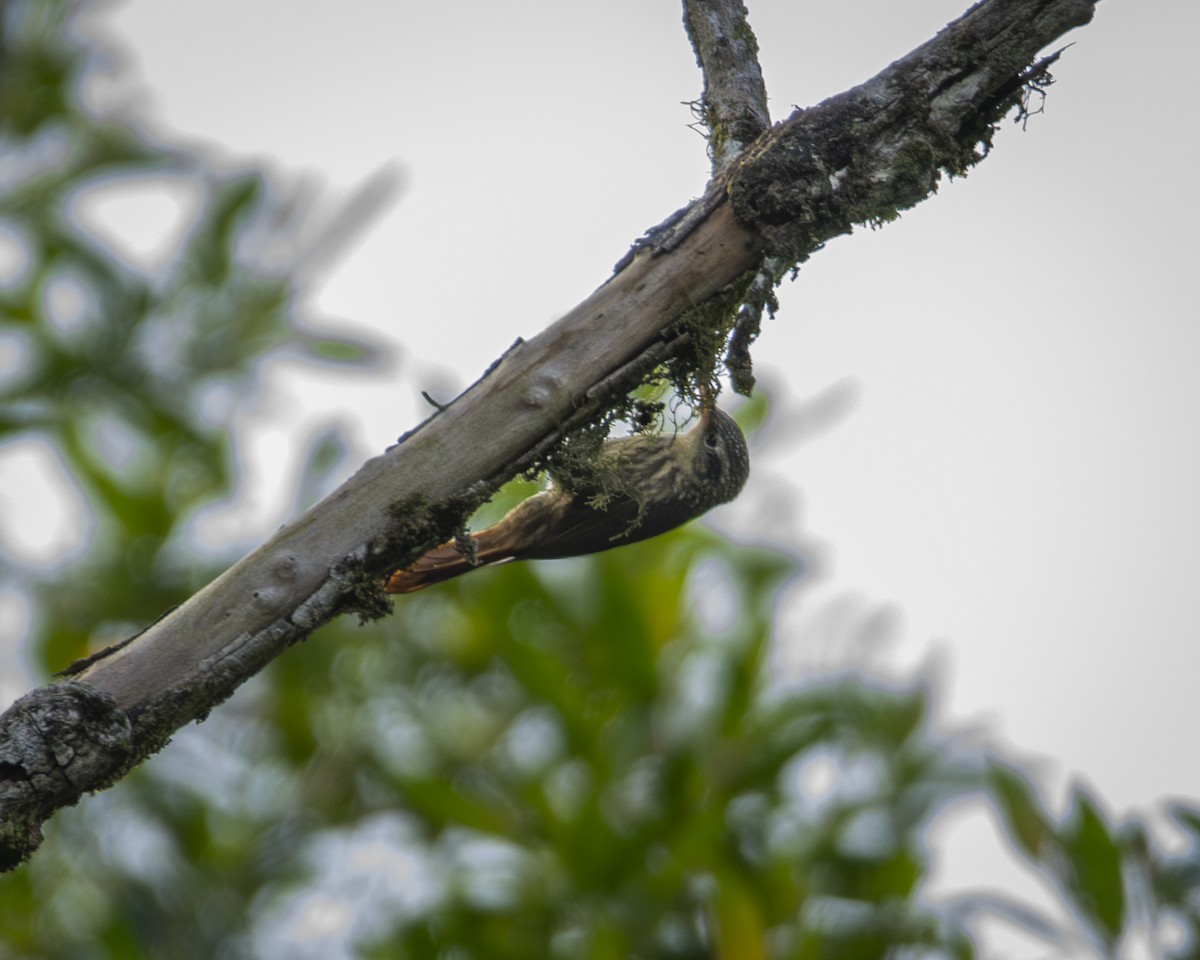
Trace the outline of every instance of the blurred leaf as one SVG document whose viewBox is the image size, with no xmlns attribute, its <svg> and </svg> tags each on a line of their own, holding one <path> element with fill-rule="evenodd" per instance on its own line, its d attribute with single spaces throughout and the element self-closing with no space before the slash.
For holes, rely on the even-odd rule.
<svg viewBox="0 0 1200 960">
<path fill-rule="evenodd" d="M 1189 902 L 1200 888 L 1200 858 L 1195 850 L 1188 855 L 1168 858 L 1161 862 L 1154 874 L 1154 892 L 1157 900 L 1166 905 L 1178 908 L 1184 908 L 1195 912 L 1196 906 Z"/>
<path fill-rule="evenodd" d="M 1043 857 L 1046 841 L 1054 832 L 1045 817 L 1033 788 L 1018 771 L 1005 763 L 994 761 L 988 766 L 988 780 L 992 797 L 1010 837 L 1031 860 L 1038 861 Z"/>
<path fill-rule="evenodd" d="M 300 471 L 292 512 L 297 514 L 309 508 L 331 490 L 334 471 L 343 463 L 348 453 L 348 445 L 340 429 L 335 426 L 321 431 L 310 439 Z"/>
<path fill-rule="evenodd" d="M 1166 807 L 1168 816 L 1191 835 L 1194 843 L 1200 842 L 1200 808 L 1193 803 L 1173 802 Z"/>
<path fill-rule="evenodd" d="M 204 286 L 218 287 L 230 281 L 234 267 L 236 232 L 256 206 L 262 194 L 263 184 L 259 174 L 251 173 L 219 185 L 212 195 L 206 215 L 193 231 L 183 274 L 188 282 Z"/>
<path fill-rule="evenodd" d="M 310 336 L 305 337 L 301 342 L 304 351 L 315 359 L 332 363 L 350 365 L 364 365 L 374 360 L 378 353 L 377 348 L 370 344 L 357 342 L 349 339 Z"/>
<path fill-rule="evenodd" d="M 415 810 L 423 815 L 438 830 L 459 826 L 502 837 L 513 836 L 514 824 L 495 804 L 496 797 L 483 793 L 478 796 L 471 796 L 469 782 L 456 786 L 440 779 L 405 779 L 403 783 L 404 794 Z"/>
<path fill-rule="evenodd" d="M 755 393 L 737 408 L 736 419 L 743 431 L 749 435 L 761 428 L 770 415 L 770 399 L 766 392 L 760 390 Z"/>
<path fill-rule="evenodd" d="M 1106 820 L 1089 793 L 1077 785 L 1072 792 L 1069 811 L 1061 832 L 1062 846 L 1069 869 L 1069 885 L 1077 906 L 1091 922 L 1108 946 L 1120 937 L 1125 921 L 1125 900 L 1120 853 Z"/>
<path fill-rule="evenodd" d="M 768 954 L 765 923 L 760 911 L 757 893 L 732 869 L 719 870 L 716 877 L 716 891 L 714 899 L 714 955 L 722 960 L 766 960 Z"/>
</svg>

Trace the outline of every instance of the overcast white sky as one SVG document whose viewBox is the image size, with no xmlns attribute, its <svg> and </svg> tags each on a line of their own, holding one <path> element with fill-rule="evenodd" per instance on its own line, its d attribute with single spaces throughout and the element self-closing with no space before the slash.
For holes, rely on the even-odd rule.
<svg viewBox="0 0 1200 960">
<path fill-rule="evenodd" d="M 944 718 L 953 722 L 981 720 L 1015 748 L 1051 758 L 1058 776 L 1085 775 L 1119 813 L 1168 795 L 1200 796 L 1200 768 L 1195 755 L 1200 461 L 1194 452 L 1200 354 L 1192 296 L 1196 199 L 1193 59 L 1200 6 L 1187 0 L 1106 1 L 1059 63 L 1044 115 L 1000 132 L 991 158 L 886 229 L 836 240 L 781 291 L 782 311 L 766 328 L 754 355 L 779 415 L 753 449 L 756 467 L 743 501 L 713 518 L 733 539 L 782 543 L 816 557 L 817 576 L 783 612 L 780 661 L 792 670 L 812 663 L 818 630 L 844 628 L 880 606 L 894 614 L 893 638 L 878 661 L 896 667 L 939 656 Z M 467 385 L 516 337 L 533 335 L 600 284 L 634 237 L 703 190 L 708 166 L 686 106 L 701 84 L 674 0 L 415 3 L 134 0 L 117 7 L 110 23 L 150 98 L 144 111 L 160 127 L 348 189 L 385 163 L 397 164 L 404 185 L 398 201 L 325 280 L 318 306 L 396 346 L 398 362 L 389 375 L 325 383 L 311 369 L 283 376 L 290 400 L 257 440 L 254 473 L 264 491 L 281 485 L 294 466 L 282 452 L 304 418 L 350 422 L 364 452 L 379 450 L 422 415 L 418 391 Z M 775 119 L 866 79 L 963 12 L 968 0 L 843 0 L 839 3 L 748 0 Z M 828 392 L 845 402 L 836 421 L 818 430 L 799 404 Z"/>
</svg>

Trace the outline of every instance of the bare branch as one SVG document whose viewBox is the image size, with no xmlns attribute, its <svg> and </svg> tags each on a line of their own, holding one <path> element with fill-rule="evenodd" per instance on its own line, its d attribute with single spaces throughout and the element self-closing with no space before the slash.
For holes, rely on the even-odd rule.
<svg viewBox="0 0 1200 960">
<path fill-rule="evenodd" d="M 704 91 L 696 109 L 699 118 L 709 130 L 709 151 L 714 175 L 720 173 L 739 156 L 746 146 L 764 132 L 770 124 L 766 90 L 757 56 L 758 46 L 747 17 L 748 12 L 739 0 L 684 0 L 684 23 L 704 78 Z"/>
</svg>

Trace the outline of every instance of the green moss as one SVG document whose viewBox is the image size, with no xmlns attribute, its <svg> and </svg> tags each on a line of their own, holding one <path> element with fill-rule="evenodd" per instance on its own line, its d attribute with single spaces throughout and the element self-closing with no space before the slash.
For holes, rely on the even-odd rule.
<svg viewBox="0 0 1200 960">
<path fill-rule="evenodd" d="M 604 399 L 604 410 L 577 424 L 568 424 L 559 442 L 525 471 L 525 478 L 533 480 L 547 472 L 568 489 L 585 491 L 599 507 L 626 490 L 621 471 L 600 454 L 615 424 L 626 421 L 635 432 L 654 433 L 664 428 L 675 410 L 682 406 L 698 412 L 706 399 L 719 395 L 718 365 L 754 272 L 750 271 L 709 299 L 687 310 L 672 324 L 665 337 L 672 343 L 670 354 L 660 363 L 646 368 L 625 391 Z"/>
<path fill-rule="evenodd" d="M 712 297 L 686 311 L 673 323 L 673 331 L 681 338 L 681 348 L 661 367 L 661 377 L 671 384 L 682 398 L 697 409 L 702 405 L 705 395 L 715 398 L 720 392 L 718 367 L 748 290 L 755 277 L 755 271 L 748 271 Z"/>
<path fill-rule="evenodd" d="M 385 572 L 405 566 L 445 539 L 448 531 L 462 527 L 468 517 L 494 492 L 493 488 L 481 483 L 471 487 L 468 493 L 450 497 L 440 501 L 433 501 L 421 494 L 414 494 L 396 501 L 388 507 L 389 530 L 370 544 L 367 561 L 362 566 L 362 584 L 365 615 L 368 619 L 385 613 L 373 599 L 370 588 L 379 589 L 379 581 Z"/>
</svg>

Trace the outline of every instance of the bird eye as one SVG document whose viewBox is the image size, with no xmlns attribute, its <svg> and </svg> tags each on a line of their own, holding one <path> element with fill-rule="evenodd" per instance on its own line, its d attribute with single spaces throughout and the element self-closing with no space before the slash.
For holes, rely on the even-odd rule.
<svg viewBox="0 0 1200 960">
<path fill-rule="evenodd" d="M 719 445 L 719 438 L 716 432 L 706 432 L 703 436 L 703 441 L 706 447 L 712 450 L 716 450 Z"/>
</svg>

